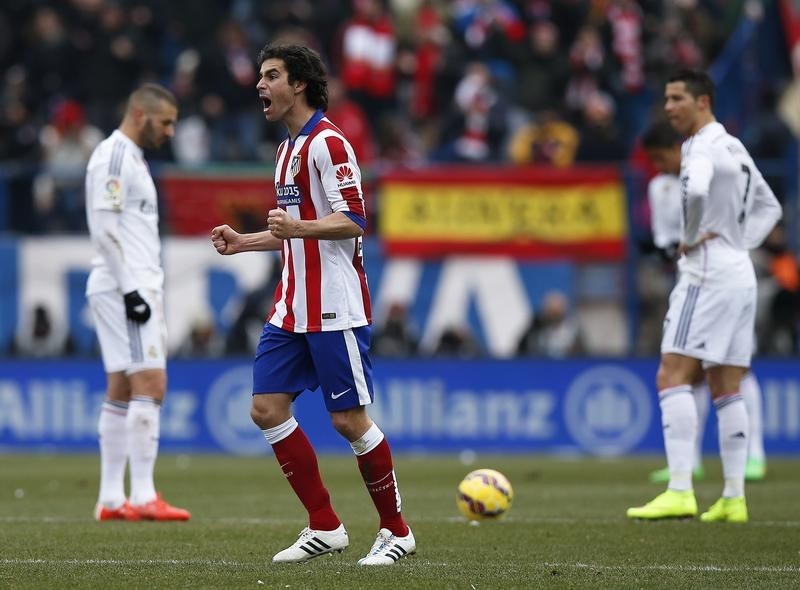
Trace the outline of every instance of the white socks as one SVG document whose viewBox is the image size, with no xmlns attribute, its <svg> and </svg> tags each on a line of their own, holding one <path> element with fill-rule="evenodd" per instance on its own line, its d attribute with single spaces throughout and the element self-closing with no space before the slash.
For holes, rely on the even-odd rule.
<svg viewBox="0 0 800 590">
<path fill-rule="evenodd" d="M 664 441 L 670 477 L 668 489 L 679 491 L 692 490 L 692 479 L 693 459 L 696 447 L 697 417 L 697 412 L 691 386 L 687 384 L 661 390 L 659 393 Z"/>
<path fill-rule="evenodd" d="M 299 426 L 293 415 L 287 421 L 277 426 L 262 430 L 263 435 L 269 444 L 273 445 L 287 437 Z"/>
<path fill-rule="evenodd" d="M 128 410 L 128 404 L 124 402 L 114 401 L 106 399 L 102 404 L 98 423 L 99 444 L 101 464 L 99 497 L 98 502 L 110 508 L 118 508 L 123 505 L 126 499 L 124 488 L 124 481 L 127 456 L 126 418 Z"/>
<path fill-rule="evenodd" d="M 747 457 L 748 445 L 748 414 L 742 395 L 738 393 L 734 393 L 715 398 L 714 403 L 717 410 L 720 452 L 725 483 L 722 497 L 736 497 L 744 495 L 744 474 Z"/>
<path fill-rule="evenodd" d="M 765 461 L 765 454 L 763 440 L 762 405 L 762 396 L 759 384 L 753 373 L 747 372 L 740 382 L 740 392 L 743 398 L 746 407 L 749 425 L 748 458 L 754 459 L 760 461 Z"/>
<path fill-rule="evenodd" d="M 708 416 L 711 400 L 709 389 L 705 381 L 693 385 L 692 390 L 697 413 L 697 420 L 696 443 L 693 468 L 698 468 L 702 466 L 702 448 L 705 426 Z"/>
<path fill-rule="evenodd" d="M 160 405 L 152 398 L 141 396 L 134 396 L 129 405 L 126 423 L 129 453 L 131 487 L 130 502 L 135 505 L 141 505 L 156 499 L 156 491 L 154 486 L 153 475 L 158 449 L 160 426 Z"/>
<path fill-rule="evenodd" d="M 384 438 L 384 434 L 374 422 L 373 423 L 370 428 L 366 431 L 362 437 L 350 443 L 352 450 L 356 456 L 364 455 L 379 445 Z"/>
</svg>

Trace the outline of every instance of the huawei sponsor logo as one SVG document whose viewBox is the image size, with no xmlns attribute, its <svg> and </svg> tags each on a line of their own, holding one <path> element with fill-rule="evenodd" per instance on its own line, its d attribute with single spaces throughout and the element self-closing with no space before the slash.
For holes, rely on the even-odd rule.
<svg viewBox="0 0 800 590">
<path fill-rule="evenodd" d="M 346 165 L 340 165 L 336 170 L 336 175 L 337 181 L 341 183 L 347 180 L 353 180 L 353 173 L 350 167 Z"/>
</svg>

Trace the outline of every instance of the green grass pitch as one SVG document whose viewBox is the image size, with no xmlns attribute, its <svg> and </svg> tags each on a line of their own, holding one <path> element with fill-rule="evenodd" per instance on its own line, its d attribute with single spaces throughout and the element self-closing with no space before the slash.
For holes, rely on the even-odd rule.
<svg viewBox="0 0 800 590">
<path fill-rule="evenodd" d="M 321 456 L 320 463 L 336 509 L 348 528 L 352 544 L 346 552 L 297 565 L 271 565 L 271 556 L 294 540 L 306 517 L 271 456 L 255 458 L 164 454 L 158 461 L 156 479 L 166 499 L 193 512 L 189 523 L 96 523 L 90 518 L 99 480 L 97 455 L 0 455 L 0 588 L 129 588 L 317 588 L 329 590 L 367 588 L 503 589 L 520 588 L 800 588 L 800 471 L 796 460 L 770 458 L 768 480 L 747 486 L 751 522 L 745 525 L 705 524 L 696 520 L 648 523 L 627 521 L 624 509 L 650 499 L 663 488 L 647 483 L 647 472 L 662 465 L 661 457 L 563 460 L 535 455 L 480 456 L 468 467 L 455 456 L 396 456 L 396 467 L 406 515 L 418 539 L 418 553 L 388 568 L 359 568 L 355 562 L 371 547 L 378 522 L 352 456 Z M 459 517 L 455 504 L 455 487 L 468 469 L 491 466 L 507 475 L 515 490 L 514 506 L 503 520 L 472 527 Z M 720 462 L 706 458 L 706 478 L 697 485 L 698 503 L 705 510 L 721 492 Z"/>
</svg>

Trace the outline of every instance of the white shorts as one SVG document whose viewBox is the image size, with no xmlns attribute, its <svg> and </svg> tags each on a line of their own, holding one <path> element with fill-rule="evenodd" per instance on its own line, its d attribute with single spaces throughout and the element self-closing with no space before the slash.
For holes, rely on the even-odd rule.
<svg viewBox="0 0 800 590">
<path fill-rule="evenodd" d="M 727 365 L 749 368 L 754 344 L 754 331 L 756 300 L 756 288 L 710 288 L 703 285 L 691 283 L 689 279 L 681 278 L 670 294 L 669 307 L 664 321 L 661 348 L 661 353 L 675 353 L 702 360 L 704 368 L 716 365 Z"/>
<path fill-rule="evenodd" d="M 167 335 L 163 304 L 163 294 L 157 291 L 139 290 L 140 294 L 151 307 L 151 316 L 147 322 L 140 324 L 127 319 L 122 295 L 114 291 L 105 292 L 89 295 L 88 299 L 94 320 L 104 366 L 106 373 L 123 372 L 130 374 L 149 369 L 166 368 L 166 357 Z"/>
</svg>

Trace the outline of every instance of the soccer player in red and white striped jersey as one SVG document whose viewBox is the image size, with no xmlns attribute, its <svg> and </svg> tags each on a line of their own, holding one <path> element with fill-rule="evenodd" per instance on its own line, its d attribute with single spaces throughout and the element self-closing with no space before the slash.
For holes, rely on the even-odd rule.
<svg viewBox="0 0 800 590">
<path fill-rule="evenodd" d="M 229 255 L 245 251 L 281 250 L 283 266 L 281 281 L 275 293 L 275 303 L 263 331 L 254 362 L 252 417 L 264 434 L 293 490 L 309 513 L 309 522 L 293 545 L 273 556 L 273 562 L 302 562 L 322 554 L 345 550 L 349 543 L 347 532 L 333 509 L 329 495 L 322 482 L 314 450 L 292 414 L 292 402 L 302 391 L 320 388 L 335 429 L 349 441 L 380 520 L 379 536 L 359 565 L 388 565 L 416 551 L 415 537 L 401 515 L 401 503 L 390 450 L 382 432 L 367 414 L 365 407 L 373 401 L 372 371 L 369 350 L 371 327 L 370 296 L 362 259 L 362 236 L 366 222 L 360 171 L 353 149 L 340 130 L 323 115 L 327 107 L 327 80 L 320 56 L 306 47 L 291 45 L 267 45 L 260 54 L 258 91 L 267 121 L 285 123 L 290 136 L 277 149 L 275 177 L 277 207 L 268 213 L 266 231 L 242 235 L 225 224 L 212 229 L 212 243 L 220 254 Z"/>
</svg>

